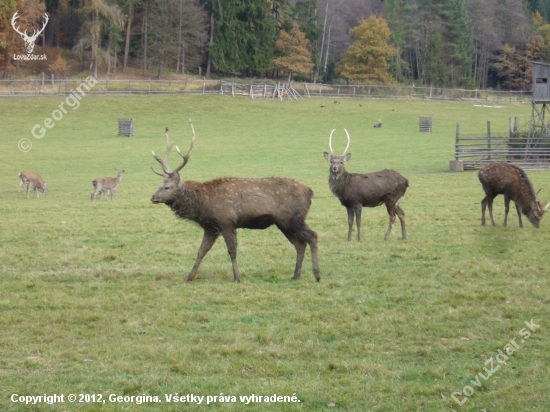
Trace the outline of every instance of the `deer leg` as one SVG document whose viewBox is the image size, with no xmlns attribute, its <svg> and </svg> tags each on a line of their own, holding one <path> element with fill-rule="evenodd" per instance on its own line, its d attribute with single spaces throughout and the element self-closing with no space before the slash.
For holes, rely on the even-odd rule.
<svg viewBox="0 0 550 412">
<path fill-rule="evenodd" d="M 390 218 L 389 225 L 388 229 L 385 236 L 385 240 L 388 240 L 391 233 L 392 227 L 394 223 L 396 218 L 395 209 L 393 205 L 387 204 L 386 203 L 387 210 Z"/>
<path fill-rule="evenodd" d="M 22 179 L 20 179 L 20 185 L 19 183 L 18 193 L 20 193 L 21 187 L 21 186 L 25 184 L 24 180 Z"/>
<path fill-rule="evenodd" d="M 351 207 L 347 207 L 348 221 L 348 241 L 351 241 L 352 232 L 354 219 L 354 209 Z"/>
<path fill-rule="evenodd" d="M 237 249 L 238 243 L 236 229 L 227 229 L 222 232 L 222 235 L 226 243 L 229 254 L 232 262 L 232 266 L 234 275 L 234 282 L 241 282 L 240 273 L 237 263 Z"/>
<path fill-rule="evenodd" d="M 356 219 L 356 223 L 358 235 L 358 240 L 360 243 L 361 239 L 361 220 L 362 208 L 362 204 L 358 204 L 360 205 L 356 205 L 355 210 Z"/>
<path fill-rule="evenodd" d="M 482 226 L 486 226 L 486 222 L 485 215 L 486 209 L 488 202 L 488 196 L 487 196 L 485 197 L 484 197 L 481 203 L 482 209 L 482 223 L 481 221 Z"/>
<path fill-rule="evenodd" d="M 92 194 L 92 201 L 96 201 L 95 200 L 98 194 L 100 194 L 100 200 L 101 198 L 101 189 L 98 184 L 98 186 L 96 186 Z"/>
<path fill-rule="evenodd" d="M 27 183 L 26 194 L 26 198 L 29 199 L 29 194 L 31 189 L 30 184 L 31 183 Z"/>
<path fill-rule="evenodd" d="M 523 228 L 521 213 L 520 209 L 518 205 L 519 204 L 515 204 L 517 213 L 518 215 L 519 223 L 519 227 L 522 228 Z"/>
<path fill-rule="evenodd" d="M 312 230 L 304 223 L 305 228 L 303 233 L 306 241 L 309 244 L 312 256 L 313 269 L 314 275 L 318 283 L 320 280 L 320 270 L 318 261 L 317 250 L 317 233 Z"/>
<path fill-rule="evenodd" d="M 406 240 L 406 232 L 405 219 L 405 215 L 404 211 L 399 207 L 401 206 L 396 206 L 395 210 L 400 221 L 402 229 L 402 236 L 403 240 Z"/>
<path fill-rule="evenodd" d="M 504 195 L 505 213 L 504 223 L 503 226 L 506 227 L 507 225 L 507 217 L 509 212 L 510 204 L 510 197 Z"/>
<path fill-rule="evenodd" d="M 294 246 L 296 250 L 297 254 L 295 270 L 292 280 L 298 280 L 301 275 L 301 271 L 302 263 L 305 255 L 305 251 L 308 242 L 300 237 L 306 237 L 308 236 L 300 236 L 294 231 L 285 230 L 279 226 L 279 228 L 285 236 Z"/>
<path fill-rule="evenodd" d="M 493 217 L 492 209 L 494 197 L 488 197 L 488 207 L 490 218 L 491 218 L 492 226 L 496 226 Z"/>
<path fill-rule="evenodd" d="M 219 235 L 219 233 L 216 233 L 205 231 L 201 245 L 199 249 L 195 263 L 186 281 L 193 281 L 203 258 L 211 248 L 215 242 Z"/>
</svg>

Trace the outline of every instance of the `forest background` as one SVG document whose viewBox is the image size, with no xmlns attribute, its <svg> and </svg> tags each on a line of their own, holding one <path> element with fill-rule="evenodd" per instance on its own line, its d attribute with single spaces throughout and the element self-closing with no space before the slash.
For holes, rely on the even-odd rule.
<svg viewBox="0 0 550 412">
<path fill-rule="evenodd" d="M 206 77 L 280 78 L 329 83 L 410 84 L 505 90 L 531 90 L 531 61 L 550 62 L 550 1 L 544 0 L 185 0 L 0 0 L 0 75 L 3 79 L 26 77 L 46 72 L 58 77 L 74 76 L 85 71 L 110 78 L 199 76 Z M 46 56 L 46 60 L 22 61 L 16 57 L 27 53 L 20 35 L 14 28 L 29 35 L 40 31 L 33 53 Z"/>
</svg>

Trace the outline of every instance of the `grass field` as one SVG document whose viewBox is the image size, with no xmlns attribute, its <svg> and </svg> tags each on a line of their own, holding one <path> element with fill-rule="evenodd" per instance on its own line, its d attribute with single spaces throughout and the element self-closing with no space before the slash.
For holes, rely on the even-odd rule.
<svg viewBox="0 0 550 412">
<path fill-rule="evenodd" d="M 464 133 L 485 132 L 487 120 L 491 120 L 494 134 L 505 133 L 510 116 L 529 117 L 530 105 L 481 108 L 465 102 L 342 100 L 338 106 L 328 99 L 287 102 L 192 96 L 86 97 L 39 140 L 30 135 L 32 126 L 43 123 L 64 99 L 60 97 L 0 100 L 3 124 L 0 130 L 0 331 L 0 409 L 8 411 L 284 410 L 411 411 L 547 411 L 550 407 L 549 261 L 550 217 L 544 218 L 538 231 L 525 220 L 522 231 L 512 209 L 508 228 L 503 228 L 503 199 L 495 201 L 496 227 L 480 227 L 480 202 L 484 195 L 476 173 L 450 173 L 456 121 Z M 187 151 L 191 135 L 187 120 L 192 118 L 197 134 L 196 147 L 181 178 L 202 181 L 224 176 L 250 177 L 291 176 L 316 191 L 307 222 L 318 233 L 321 283 L 314 282 L 308 248 L 300 281 L 291 281 L 295 258 L 294 248 L 277 229 L 239 231 L 239 262 L 243 283 L 235 284 L 224 241 L 220 239 L 204 260 L 194 282 L 185 283 L 203 235 L 194 223 L 178 220 L 165 205 L 153 205 L 149 199 L 163 181 L 149 170 L 155 164 L 150 152 L 164 153 L 164 126 L 169 126 L 172 140 Z M 363 242 L 347 242 L 347 213 L 328 189 L 328 163 L 324 158 L 330 131 L 335 127 L 334 148 L 338 155 L 345 147 L 344 126 L 352 136 L 348 172 L 369 172 L 392 167 L 411 181 L 402 205 L 407 217 L 408 240 L 402 242 L 398 222 L 389 241 L 383 240 L 389 220 L 384 207 L 363 211 Z M 126 170 L 115 201 L 89 201 L 93 178 L 114 175 L 114 168 Z M 49 196 L 28 199 L 18 191 L 18 171 L 35 169 L 49 184 Z M 27 405 L 12 401 L 10 396 L 54 394 L 65 394 L 65 403 Z M 300 402 L 242 404 L 238 396 L 296 395 Z M 135 117 L 135 138 L 117 138 L 117 117 Z M 528 172 L 536 189 L 542 186 L 541 200 L 550 199 L 550 173 Z M 163 403 L 110 402 L 109 396 L 156 395 Z M 165 402 L 165 394 L 205 396 L 202 404 Z M 107 402 L 68 403 L 68 394 L 98 394 Z M 434 115 L 434 133 L 419 133 L 418 118 L 424 115 Z M 496 356 L 513 338 L 519 348 L 501 365 Z M 206 401 L 206 396 L 236 396 L 236 402 Z M 18 149 L 19 140 L 29 138 L 33 148 L 25 154 Z M 541 325 L 526 338 L 525 320 Z M 384 122 L 381 130 L 371 127 L 380 119 Z"/>
</svg>

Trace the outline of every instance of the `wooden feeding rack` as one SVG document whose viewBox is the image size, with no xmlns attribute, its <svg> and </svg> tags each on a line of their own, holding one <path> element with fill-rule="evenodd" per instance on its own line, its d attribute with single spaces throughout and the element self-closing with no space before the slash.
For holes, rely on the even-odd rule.
<svg viewBox="0 0 550 412">
<path fill-rule="evenodd" d="M 419 124 L 420 128 L 420 132 L 432 132 L 433 130 L 433 116 L 422 116 L 421 115 Z"/>
<path fill-rule="evenodd" d="M 118 121 L 118 136 L 127 136 L 131 137 L 134 136 L 134 119 L 132 118 L 119 118 Z"/>
</svg>

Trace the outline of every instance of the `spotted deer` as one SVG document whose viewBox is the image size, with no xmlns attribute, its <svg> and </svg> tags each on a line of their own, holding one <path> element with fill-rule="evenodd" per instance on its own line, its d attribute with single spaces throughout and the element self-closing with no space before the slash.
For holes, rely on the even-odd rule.
<svg viewBox="0 0 550 412">
<path fill-rule="evenodd" d="M 535 228 L 539 228 L 540 222 L 544 214 L 550 205 L 547 203 L 543 204 L 536 198 L 540 190 L 535 194 L 533 187 L 525 172 L 520 168 L 514 165 L 503 162 L 494 162 L 487 165 L 478 173 L 478 177 L 481 183 L 486 196 L 482 199 L 482 225 L 485 226 L 485 211 L 488 206 L 491 223 L 495 226 L 492 210 L 493 199 L 500 194 L 504 195 L 505 211 L 505 217 L 503 226 L 507 226 L 507 218 L 509 211 L 510 200 L 514 200 L 519 221 L 520 228 L 524 228 L 521 215 L 524 214 Z"/>
</svg>

